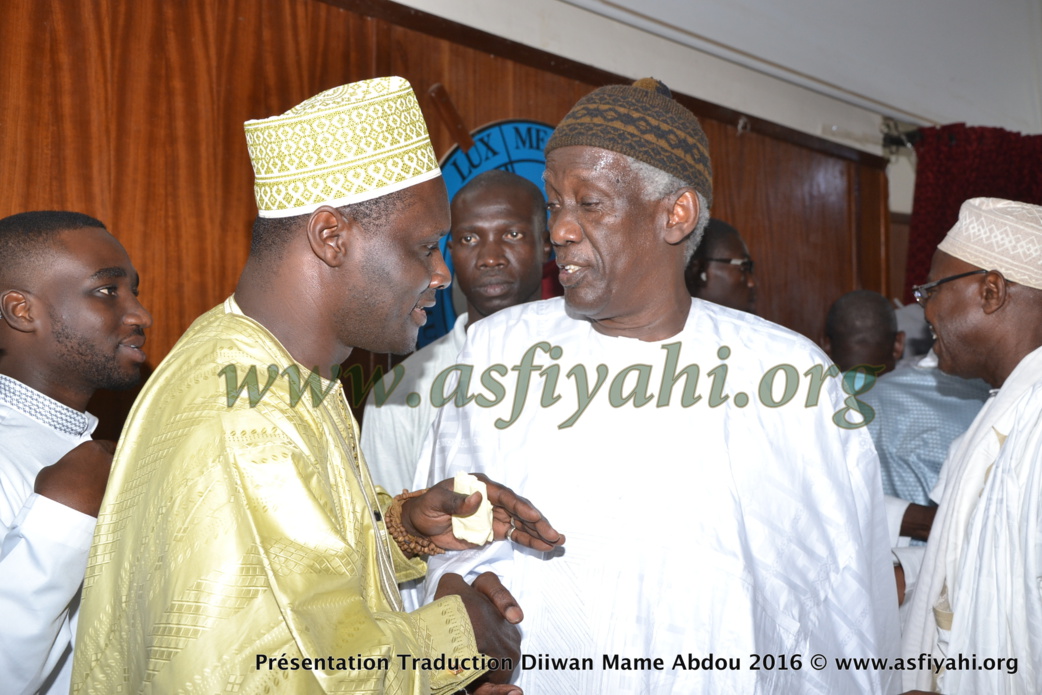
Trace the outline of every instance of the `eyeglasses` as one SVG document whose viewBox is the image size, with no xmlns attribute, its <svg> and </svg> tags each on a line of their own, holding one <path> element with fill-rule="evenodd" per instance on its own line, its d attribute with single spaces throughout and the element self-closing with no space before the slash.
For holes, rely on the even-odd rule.
<svg viewBox="0 0 1042 695">
<path fill-rule="evenodd" d="M 749 257 L 744 259 L 736 258 L 706 258 L 703 260 L 710 262 L 715 262 L 728 264 L 739 267 L 742 272 L 748 275 L 753 275 L 754 263 Z"/>
<path fill-rule="evenodd" d="M 930 283 L 913 286 L 913 296 L 920 305 L 924 306 L 932 294 L 933 290 L 944 283 L 971 276 L 981 274 L 986 274 L 993 271 L 981 269 L 947 277 Z"/>
</svg>

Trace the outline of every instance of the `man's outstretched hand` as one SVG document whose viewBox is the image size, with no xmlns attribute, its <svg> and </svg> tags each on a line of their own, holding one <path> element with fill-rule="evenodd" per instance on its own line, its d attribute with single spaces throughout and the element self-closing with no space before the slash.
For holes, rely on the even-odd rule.
<svg viewBox="0 0 1042 695">
<path fill-rule="evenodd" d="M 402 524 L 411 535 L 428 537 L 438 546 L 447 550 L 471 549 L 474 545 L 458 539 L 452 534 L 452 516 L 468 516 L 477 510 L 481 502 L 481 494 L 476 492 L 468 496 L 453 492 L 453 479 L 447 479 L 430 488 L 425 494 L 405 501 L 402 508 Z M 552 550 L 565 542 L 565 537 L 554 529 L 537 508 L 509 488 L 493 481 L 483 474 L 475 473 L 476 477 L 486 484 L 489 500 L 493 507 L 493 533 L 496 540 L 509 539 L 516 543 L 541 551 Z"/>
</svg>

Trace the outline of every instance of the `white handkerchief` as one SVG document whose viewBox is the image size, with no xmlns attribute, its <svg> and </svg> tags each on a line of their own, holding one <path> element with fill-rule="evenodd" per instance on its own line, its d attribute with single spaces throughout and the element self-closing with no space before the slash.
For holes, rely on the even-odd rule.
<svg viewBox="0 0 1042 695">
<path fill-rule="evenodd" d="M 493 539 L 493 508 L 488 499 L 486 485 L 473 475 L 466 473 L 458 473 L 454 478 L 454 491 L 461 494 L 469 495 L 476 491 L 482 493 L 482 501 L 476 512 L 467 517 L 452 516 L 452 533 L 458 539 L 479 545 L 485 545 Z"/>
</svg>

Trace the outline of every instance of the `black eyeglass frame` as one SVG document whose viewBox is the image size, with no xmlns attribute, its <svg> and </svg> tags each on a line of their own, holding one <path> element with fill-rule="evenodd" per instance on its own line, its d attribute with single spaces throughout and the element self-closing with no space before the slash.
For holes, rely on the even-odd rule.
<svg viewBox="0 0 1042 695">
<path fill-rule="evenodd" d="M 912 287 L 913 296 L 920 305 L 924 306 L 929 299 L 933 290 L 942 284 L 970 276 L 989 273 L 994 271 L 982 269 L 977 270 L 951 276 L 932 282 L 914 286 Z"/>
<path fill-rule="evenodd" d="M 706 258 L 702 260 L 709 262 L 714 262 L 723 263 L 739 267 L 742 272 L 752 276 L 754 270 L 754 261 L 749 258 L 739 259 L 741 258 Z"/>
</svg>

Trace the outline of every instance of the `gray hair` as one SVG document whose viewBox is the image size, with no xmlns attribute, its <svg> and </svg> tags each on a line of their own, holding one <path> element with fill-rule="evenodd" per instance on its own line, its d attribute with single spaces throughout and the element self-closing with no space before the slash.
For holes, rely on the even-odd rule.
<svg viewBox="0 0 1042 695">
<path fill-rule="evenodd" d="M 691 186 L 675 176 L 642 161 L 623 155 L 629 162 L 632 171 L 640 183 L 643 190 L 645 200 L 660 200 L 669 196 L 682 188 Z M 687 239 L 684 257 L 685 265 L 694 253 L 701 241 L 706 227 L 710 218 L 710 211 L 708 203 L 704 195 L 700 191 L 694 190 L 699 206 L 699 211 L 694 230 Z"/>
</svg>

